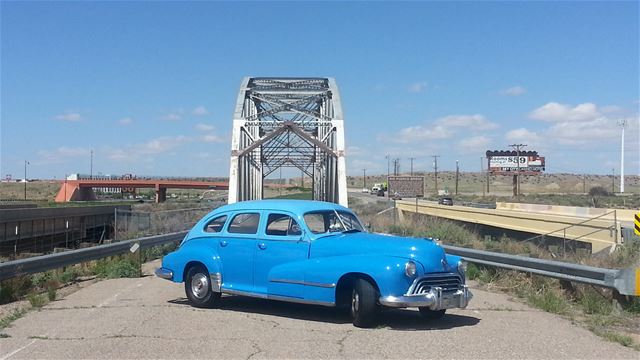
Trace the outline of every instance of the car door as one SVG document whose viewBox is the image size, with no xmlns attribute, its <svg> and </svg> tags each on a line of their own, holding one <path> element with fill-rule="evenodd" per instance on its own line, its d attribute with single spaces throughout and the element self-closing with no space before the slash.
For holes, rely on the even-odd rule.
<svg viewBox="0 0 640 360">
<path fill-rule="evenodd" d="M 302 298 L 304 294 L 304 274 L 299 263 L 308 260 L 309 242 L 303 239 L 303 234 L 298 222 L 291 213 L 281 211 L 265 212 L 265 221 L 259 232 L 255 258 L 254 279 L 255 291 L 263 294 Z"/>
<path fill-rule="evenodd" d="M 260 223 L 261 216 L 259 211 L 239 211 L 231 215 L 231 219 L 223 232 L 223 236 L 218 238 L 218 252 L 222 265 L 222 289 L 244 292 L 254 292 L 254 287 L 253 269 L 254 267 L 254 257 L 257 240 L 257 234 Z"/>
</svg>

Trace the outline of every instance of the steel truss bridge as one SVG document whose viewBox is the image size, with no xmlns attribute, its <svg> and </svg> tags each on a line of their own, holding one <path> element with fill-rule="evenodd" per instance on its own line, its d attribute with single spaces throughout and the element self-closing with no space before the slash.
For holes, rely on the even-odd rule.
<svg viewBox="0 0 640 360">
<path fill-rule="evenodd" d="M 313 199 L 337 203 L 347 206 L 347 194 L 345 160 L 344 122 L 338 86 L 333 78 L 280 78 L 246 77 L 241 84 L 234 113 L 229 185 L 229 203 L 263 198 L 263 183 L 265 178 L 280 168 L 297 168 L 312 179 L 313 187 Z"/>
</svg>

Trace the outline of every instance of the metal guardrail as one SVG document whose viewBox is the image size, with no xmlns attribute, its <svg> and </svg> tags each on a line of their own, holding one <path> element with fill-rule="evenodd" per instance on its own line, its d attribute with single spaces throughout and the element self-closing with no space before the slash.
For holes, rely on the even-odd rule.
<svg viewBox="0 0 640 360">
<path fill-rule="evenodd" d="M 188 231 L 182 231 L 168 234 L 146 237 L 103 245 L 71 251 L 64 252 L 0 263 L 0 280 L 9 279 L 15 277 L 37 273 L 85 262 L 95 260 L 128 252 L 132 245 L 138 243 L 141 248 L 147 248 L 171 242 L 182 240 Z"/>
<path fill-rule="evenodd" d="M 460 256 L 469 262 L 532 273 L 559 279 L 616 289 L 620 294 L 640 296 L 640 268 L 630 269 L 608 269 L 569 263 L 473 249 L 444 245 L 442 246 L 448 253 Z M 130 240 L 95 247 L 0 263 L 0 280 L 46 271 L 128 252 L 132 245 L 138 243 L 141 248 L 147 248 L 175 241 L 179 241 L 186 235 L 187 231 L 173 233 Z"/>
<path fill-rule="evenodd" d="M 640 296 L 640 268 L 622 269 L 609 269 L 535 258 L 466 248 L 444 245 L 443 246 L 447 253 L 460 256 L 469 262 L 502 268 L 532 273 L 569 281 L 595 285 L 614 289 L 623 295 L 631 295 Z"/>
</svg>

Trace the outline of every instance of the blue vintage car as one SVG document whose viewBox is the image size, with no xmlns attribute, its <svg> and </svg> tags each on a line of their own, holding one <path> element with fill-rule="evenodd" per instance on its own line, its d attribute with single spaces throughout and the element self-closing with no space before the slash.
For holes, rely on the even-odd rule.
<svg viewBox="0 0 640 360">
<path fill-rule="evenodd" d="M 465 308 L 472 295 L 465 284 L 464 264 L 459 257 L 445 254 L 442 248 L 432 239 L 409 238 L 369 233 L 365 230 L 356 215 L 349 209 L 333 203 L 297 200 L 262 200 L 241 202 L 221 207 L 204 216 L 185 237 L 178 249 L 163 258 L 162 267 L 156 270 L 156 276 L 179 283 L 184 281 L 187 298 L 192 305 L 198 307 L 211 307 L 219 303 L 222 293 L 310 304 L 349 307 L 354 326 L 369 327 L 374 325 L 377 312 L 384 308 L 417 307 L 426 319 L 442 318 L 447 308 Z"/>
</svg>

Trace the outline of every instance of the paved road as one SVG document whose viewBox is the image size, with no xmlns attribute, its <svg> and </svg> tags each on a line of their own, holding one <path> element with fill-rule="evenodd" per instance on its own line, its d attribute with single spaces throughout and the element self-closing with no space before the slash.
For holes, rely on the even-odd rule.
<svg viewBox="0 0 640 360">
<path fill-rule="evenodd" d="M 455 310 L 440 320 L 427 323 L 414 310 L 396 310 L 383 313 L 379 329 L 355 329 L 348 319 L 334 309 L 236 297 L 224 297 L 221 309 L 194 309 L 186 303 L 182 286 L 151 276 L 135 279 L 118 279 L 99 282 L 44 307 L 41 311 L 31 312 L 3 331 L 9 338 L 0 339 L 0 359 L 49 358 L 95 358 L 104 359 L 127 358 L 384 358 L 500 358 L 505 359 L 524 358 L 639 359 L 640 353 L 602 340 L 586 330 L 556 316 L 529 308 L 522 304 L 509 301 L 505 295 L 476 290 L 472 304 L 465 310 Z"/>
</svg>

